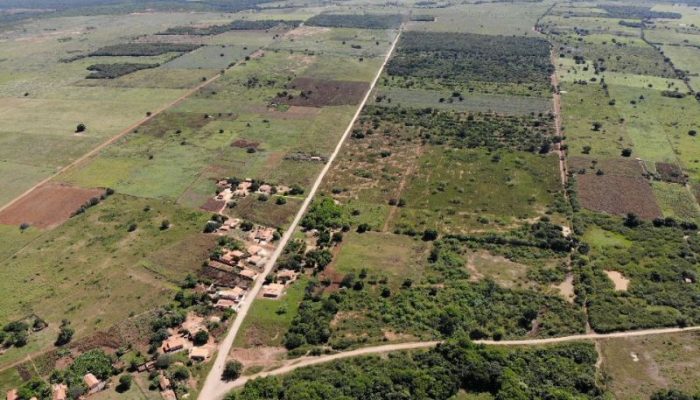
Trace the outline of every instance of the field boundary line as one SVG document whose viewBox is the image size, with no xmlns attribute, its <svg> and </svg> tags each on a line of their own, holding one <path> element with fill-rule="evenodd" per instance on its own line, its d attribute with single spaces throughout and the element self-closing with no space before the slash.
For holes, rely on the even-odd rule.
<svg viewBox="0 0 700 400">
<path fill-rule="evenodd" d="M 387 52 L 383 61 L 365 95 L 332 153 L 314 182 L 309 192 L 294 218 L 277 245 L 272 255 L 266 264 L 264 269 L 243 301 L 237 315 L 226 336 L 220 344 L 214 363 L 206 378 L 198 397 L 201 400 L 211 400 L 223 398 L 227 394 L 220 389 L 226 385 L 221 378 L 227 358 L 234 341 L 251 306 L 261 289 L 266 276 L 270 274 L 278 259 L 312 201 L 321 183 L 341 149 L 345 141 L 350 134 L 355 123 L 367 102 L 396 46 L 403 30 L 403 26 L 398 29 L 396 36 Z"/>
</svg>

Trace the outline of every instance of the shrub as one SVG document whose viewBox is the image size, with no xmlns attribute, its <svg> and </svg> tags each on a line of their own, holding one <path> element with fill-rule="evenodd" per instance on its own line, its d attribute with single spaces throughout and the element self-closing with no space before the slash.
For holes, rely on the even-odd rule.
<svg viewBox="0 0 700 400">
<path fill-rule="evenodd" d="M 224 370 L 222 374 L 222 380 L 229 381 L 237 379 L 240 375 L 242 371 L 243 367 L 241 363 L 235 360 L 229 360 L 225 365 Z"/>
</svg>

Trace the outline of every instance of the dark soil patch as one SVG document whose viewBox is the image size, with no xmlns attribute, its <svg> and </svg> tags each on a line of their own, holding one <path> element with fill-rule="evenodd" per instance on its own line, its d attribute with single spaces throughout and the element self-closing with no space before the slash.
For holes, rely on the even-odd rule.
<svg viewBox="0 0 700 400">
<path fill-rule="evenodd" d="M 260 144 L 260 142 L 243 139 L 238 139 L 231 143 L 232 148 L 233 147 L 244 148 L 257 148 Z"/>
<path fill-rule="evenodd" d="M 37 228 L 46 229 L 56 227 L 70 218 L 73 213 L 92 198 L 101 196 L 106 192 L 102 189 L 85 189 L 62 184 L 49 183 L 38 187 L 27 196 L 4 210 L 0 214 L 0 224 L 11 225 L 19 225 L 25 223 Z"/>
<path fill-rule="evenodd" d="M 369 86 L 366 82 L 362 82 L 327 80 L 301 77 L 295 79 L 286 86 L 288 90 L 287 94 L 279 93 L 277 98 L 273 101 L 280 104 L 286 104 L 292 106 L 319 107 L 327 106 L 354 105 L 359 103 L 364 96 Z"/>
<path fill-rule="evenodd" d="M 622 215 L 632 212 L 641 218 L 648 220 L 662 217 L 661 211 L 657 203 L 650 184 L 646 179 L 621 176 L 588 174 L 577 176 L 578 197 L 583 207 L 592 210 L 611 214 Z"/>
<path fill-rule="evenodd" d="M 687 177 L 678 165 L 670 163 L 657 162 L 655 165 L 658 176 L 659 174 L 660 179 L 666 182 L 685 184 L 687 181 Z"/>
</svg>

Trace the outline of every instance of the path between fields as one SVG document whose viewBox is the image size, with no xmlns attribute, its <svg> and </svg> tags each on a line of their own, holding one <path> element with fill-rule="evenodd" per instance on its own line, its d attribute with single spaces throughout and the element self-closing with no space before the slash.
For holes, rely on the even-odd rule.
<svg viewBox="0 0 700 400">
<path fill-rule="evenodd" d="M 283 366 L 273 370 L 242 377 L 234 381 L 224 383 L 217 388 L 217 392 L 214 396 L 206 399 L 216 400 L 222 398 L 231 390 L 242 386 L 249 381 L 258 378 L 288 374 L 297 369 L 338 360 L 366 355 L 429 348 L 436 346 L 441 341 L 428 341 L 424 342 L 414 342 L 368 347 L 334 354 L 315 357 L 305 357 L 297 359 L 289 360 Z M 681 328 L 665 328 L 620 332 L 604 334 L 590 333 L 553 338 L 518 340 L 505 340 L 501 341 L 485 340 L 475 340 L 473 343 L 500 346 L 523 346 L 542 345 L 585 340 L 611 339 L 695 331 L 700 331 L 700 326 Z"/>
<path fill-rule="evenodd" d="M 222 77 L 224 73 L 219 73 L 195 86 L 173 101 L 164 105 L 144 118 L 136 122 L 83 155 L 57 171 L 53 174 L 40 181 L 30 188 L 21 194 L 0 207 L 0 213 L 29 195 L 40 186 L 45 184 L 60 175 L 75 167 L 94 156 L 102 150 L 154 118 L 185 100 L 196 92 Z M 225 71 L 246 62 L 244 58 L 223 71 Z M 262 46 L 257 51 L 265 49 L 268 46 Z"/>
<path fill-rule="evenodd" d="M 344 142 L 349 135 L 356 121 L 369 98 L 385 67 L 394 50 L 403 30 L 403 25 L 399 30 L 387 53 L 383 62 L 355 113 L 326 163 L 314 182 L 307 196 L 296 214 L 294 219 L 285 232 L 267 263 L 263 272 L 257 279 L 252 288 L 240 305 L 237 315 L 225 338 L 221 343 L 214 362 L 210 371 L 199 394 L 198 399 L 207 400 L 222 398 L 226 393 L 224 388 L 227 384 L 221 378 L 228 355 L 240 328 L 252 304 L 260 291 L 266 276 L 270 274 L 283 250 L 300 222 L 325 176 L 340 150 Z"/>
</svg>

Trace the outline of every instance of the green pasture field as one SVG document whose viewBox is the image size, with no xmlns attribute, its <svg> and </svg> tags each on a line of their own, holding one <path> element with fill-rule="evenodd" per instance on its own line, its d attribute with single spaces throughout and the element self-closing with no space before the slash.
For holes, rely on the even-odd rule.
<svg viewBox="0 0 700 400">
<path fill-rule="evenodd" d="M 700 377 L 698 366 L 700 358 L 700 336 L 696 332 L 631 338 L 611 339 L 600 341 L 603 361 L 601 367 L 603 373 L 607 378 L 605 385 L 617 399 L 632 400 L 647 398 L 657 391 L 663 389 L 674 389 L 681 390 L 687 393 L 697 393 L 700 389 Z"/>
<path fill-rule="evenodd" d="M 686 221 L 700 222 L 700 208 L 691 192 L 685 186 L 673 183 L 659 182 L 653 182 L 652 187 L 653 187 L 655 196 L 664 215 Z"/>
<path fill-rule="evenodd" d="M 35 166 L 4 161 L 0 162 L 0 185 L 3 189 L 0 193 L 0 203 L 5 204 L 32 187 L 35 183 L 40 181 L 47 176 L 51 174 L 53 170 L 45 166 Z"/>
<path fill-rule="evenodd" d="M 359 276 L 363 269 L 367 272 L 368 279 L 378 279 L 386 278 L 389 286 L 394 289 L 398 289 L 407 278 L 415 282 L 421 280 L 425 266 L 424 262 L 430 249 L 430 244 L 407 236 L 376 232 L 366 232 L 361 234 L 357 233 L 351 233 L 344 236 L 343 241 L 340 245 L 340 249 L 333 264 L 329 266 L 333 271 L 344 275 L 350 273 Z"/>
<path fill-rule="evenodd" d="M 20 230 L 18 226 L 0 225 L 0 236 L 3 239 L 0 243 L 0 260 L 5 260 L 15 254 L 20 249 L 41 235 L 41 231 L 37 229 L 31 228 L 24 230 Z"/>
<path fill-rule="evenodd" d="M 659 90 L 676 89 L 682 90 L 686 87 L 682 80 L 648 75 L 642 75 L 630 73 L 611 72 L 606 70 L 604 74 L 596 75 L 593 66 L 590 61 L 583 65 L 576 65 L 572 57 L 567 56 L 562 58 L 557 58 L 557 73 L 560 81 L 565 83 L 583 80 L 587 81 L 589 85 L 599 83 L 601 78 L 609 85 L 617 85 L 641 88 L 654 88 Z M 591 78 L 596 78 L 596 82 L 592 82 Z M 587 65 L 588 71 L 583 70 Z"/>
<path fill-rule="evenodd" d="M 452 92 L 443 90 L 408 89 L 382 86 L 376 91 L 374 104 L 380 105 L 385 104 L 389 105 L 388 98 L 391 101 L 390 105 L 398 105 L 415 108 L 433 107 L 434 108 L 461 111 L 490 112 L 511 115 L 521 115 L 533 113 L 546 113 L 552 110 L 551 98 L 519 96 L 495 95 L 472 93 L 463 93 L 464 101 L 452 97 Z M 376 102 L 377 96 L 387 96 L 381 103 Z M 446 100 L 440 103 L 440 99 Z"/>
<path fill-rule="evenodd" d="M 565 18 L 561 16 L 547 15 L 541 19 L 540 24 L 545 32 L 556 32 L 565 35 L 573 35 L 574 28 L 585 29 L 594 34 L 611 34 L 626 37 L 640 37 L 640 29 L 619 25 L 619 18 L 593 17 L 573 17 Z"/>
<path fill-rule="evenodd" d="M 16 368 L 9 368 L 0 372 L 0 390 L 3 394 L 10 390 L 19 387 L 23 382 L 23 381 Z"/>
<path fill-rule="evenodd" d="M 163 68 L 170 69 L 225 69 L 231 64 L 238 62 L 255 51 L 257 47 L 249 47 L 241 45 L 224 45 L 214 46 L 205 46 L 176 58 L 163 65 Z"/>
<path fill-rule="evenodd" d="M 276 204 L 276 199 L 281 196 L 271 196 L 265 201 L 260 201 L 257 195 L 253 194 L 243 199 L 237 200 L 237 205 L 224 213 L 246 219 L 266 226 L 281 227 L 285 227 L 289 224 L 299 208 L 301 204 L 302 200 L 297 198 L 286 197 L 286 204 L 280 205 Z"/>
<path fill-rule="evenodd" d="M 299 52 L 318 52 L 323 55 L 358 57 L 382 57 L 396 34 L 395 30 L 358 29 L 348 28 L 336 28 L 314 27 L 309 26 L 291 32 L 270 46 L 270 49 Z M 355 48 L 351 46 L 359 46 L 362 48 Z"/>
<path fill-rule="evenodd" d="M 176 206 L 169 202 L 140 199 L 116 193 L 83 214 L 72 218 L 61 226 L 44 234 L 22 249 L 4 263 L 7 267 L 0 272 L 0 290 L 7 295 L 0 299 L 2 324 L 34 312 L 56 328 L 62 319 L 69 319 L 76 331 L 76 338 L 85 337 L 96 331 L 108 328 L 132 315 L 169 302 L 177 286 L 188 272 L 196 272 L 200 265 L 179 256 L 148 259 L 150 255 L 167 248 L 177 248 L 179 254 L 198 251 L 201 242 L 198 238 L 209 215 Z M 14 359 L 18 354 L 12 348 L 2 357 L 6 360 Z M 163 220 L 170 221 L 170 229 L 160 229 Z M 137 227 L 132 233 L 127 231 L 132 223 Z"/>
<path fill-rule="evenodd" d="M 563 134 L 565 135 L 569 154 L 576 156 L 584 155 L 586 145 L 590 147 L 588 153 L 594 157 L 603 158 L 618 158 L 622 149 L 628 147 L 633 147 L 633 143 L 626 133 L 626 125 L 620 121 L 621 116 L 616 108 L 608 104 L 611 99 L 607 97 L 598 84 L 583 85 L 564 83 L 561 85 L 561 107 Z M 593 131 L 593 122 L 600 122 L 602 126 L 599 131 Z"/>
<path fill-rule="evenodd" d="M 545 13 L 549 5 L 542 3 L 483 3 L 481 4 L 463 4 L 442 8 L 413 9 L 413 14 L 423 14 L 435 16 L 436 20 L 432 22 L 411 22 L 407 25 L 409 30 L 431 31 L 438 32 L 462 32 L 509 36 L 513 35 L 522 36 L 538 36 L 532 29 L 540 16 Z"/>
<path fill-rule="evenodd" d="M 284 334 L 297 314 L 299 305 L 302 301 L 307 283 L 307 278 L 303 277 L 288 286 L 284 295 L 279 299 L 256 298 L 246 318 L 241 326 L 241 330 L 234 343 L 234 347 L 242 347 L 247 348 L 257 346 L 281 346 Z"/>
<path fill-rule="evenodd" d="M 418 231 L 428 228 L 437 228 L 442 231 L 453 232 L 464 232 L 465 228 L 481 226 L 492 221 L 509 223 L 542 215 L 551 208 L 561 188 L 558 172 L 558 161 L 556 157 L 504 150 L 492 154 L 483 149 L 446 149 L 435 147 L 427 149 L 420 158 L 416 172 L 408 178 L 406 187 L 401 196 L 406 202 L 406 206 L 398 209 L 396 221 L 392 221 L 394 227 L 405 226 L 413 227 Z M 496 154 L 501 160 L 494 162 Z"/>
</svg>

